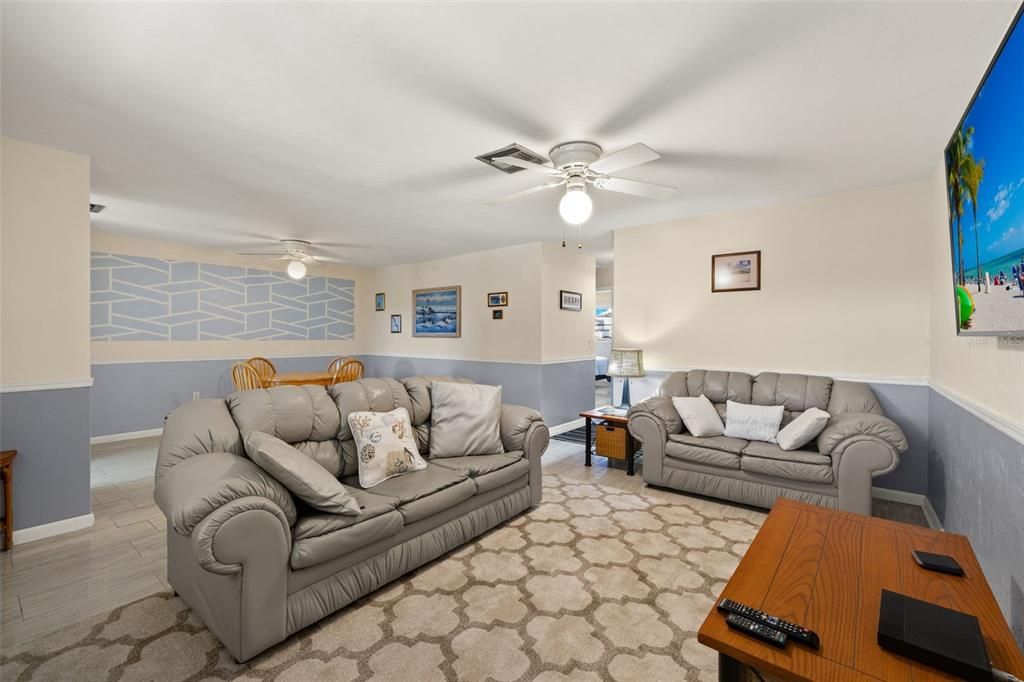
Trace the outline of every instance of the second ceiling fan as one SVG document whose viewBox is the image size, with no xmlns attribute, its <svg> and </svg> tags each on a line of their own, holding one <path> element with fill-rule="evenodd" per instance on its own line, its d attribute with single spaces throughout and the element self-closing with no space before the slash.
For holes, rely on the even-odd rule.
<svg viewBox="0 0 1024 682">
<path fill-rule="evenodd" d="M 598 189 L 622 193 L 654 199 L 666 199 L 676 192 L 678 188 L 610 176 L 614 173 L 661 158 L 659 154 L 641 142 L 604 157 L 602 148 L 595 143 L 582 141 L 557 144 L 549 153 L 551 164 L 537 163 L 514 156 L 505 156 L 492 159 L 496 162 L 540 173 L 548 177 L 548 181 L 537 186 L 489 200 L 487 204 L 498 204 L 510 201 L 541 191 L 566 186 L 566 192 L 559 204 L 560 215 L 568 224 L 581 225 L 590 218 L 593 208 L 592 200 L 587 193 L 587 186 L 591 185 Z"/>
</svg>

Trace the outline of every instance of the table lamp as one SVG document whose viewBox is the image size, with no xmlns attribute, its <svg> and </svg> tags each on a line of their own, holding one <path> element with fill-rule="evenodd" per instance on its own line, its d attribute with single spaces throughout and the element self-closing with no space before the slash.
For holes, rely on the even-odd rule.
<svg viewBox="0 0 1024 682">
<path fill-rule="evenodd" d="M 642 349 L 612 348 L 607 371 L 608 376 L 618 376 L 624 379 L 621 398 L 621 407 L 628 408 L 630 404 L 629 378 L 645 376 L 643 362 Z"/>
</svg>

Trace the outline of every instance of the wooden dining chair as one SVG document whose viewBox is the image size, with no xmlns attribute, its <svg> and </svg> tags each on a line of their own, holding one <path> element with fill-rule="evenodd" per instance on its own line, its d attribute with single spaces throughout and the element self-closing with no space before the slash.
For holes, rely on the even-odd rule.
<svg viewBox="0 0 1024 682">
<path fill-rule="evenodd" d="M 346 359 L 334 372 L 332 378 L 332 384 L 355 381 L 363 378 L 364 370 L 364 365 L 360 361 L 352 359 Z"/>
<path fill-rule="evenodd" d="M 246 362 L 238 362 L 232 368 L 232 380 L 236 390 L 241 391 L 264 388 L 264 383 L 257 369 Z"/>
<path fill-rule="evenodd" d="M 277 372 L 273 363 L 269 359 L 257 356 L 249 359 L 246 362 L 256 370 L 261 380 L 263 387 L 269 386 L 273 378 Z"/>
<path fill-rule="evenodd" d="M 337 372 L 344 363 L 350 359 L 346 356 L 336 356 L 330 363 L 327 369 L 327 373 L 332 376 Z"/>
</svg>

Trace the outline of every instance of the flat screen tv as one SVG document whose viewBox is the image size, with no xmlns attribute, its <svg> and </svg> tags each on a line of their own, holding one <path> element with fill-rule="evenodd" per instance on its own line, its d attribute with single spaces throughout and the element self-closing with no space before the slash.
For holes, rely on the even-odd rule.
<svg viewBox="0 0 1024 682">
<path fill-rule="evenodd" d="M 1024 28 L 1021 24 L 1022 5 L 945 150 L 945 162 L 952 260 L 953 295 L 958 335 L 1024 336 Z"/>
</svg>

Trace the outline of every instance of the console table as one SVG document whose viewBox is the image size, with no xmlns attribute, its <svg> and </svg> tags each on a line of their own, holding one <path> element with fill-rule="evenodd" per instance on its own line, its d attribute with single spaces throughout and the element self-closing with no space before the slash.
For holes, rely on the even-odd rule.
<svg viewBox="0 0 1024 682">
<path fill-rule="evenodd" d="M 2 551 L 6 551 L 11 548 L 13 535 L 13 511 L 12 494 L 13 483 L 12 478 L 13 462 L 17 454 L 17 450 L 0 451 L 0 479 L 2 479 L 4 512 L 3 518 L 0 522 L 0 528 L 3 534 Z"/>
<path fill-rule="evenodd" d="M 719 652 L 719 680 L 744 680 L 747 666 L 782 680 L 945 680 L 954 678 L 881 648 L 876 642 L 881 590 L 886 589 L 974 615 L 979 620 L 992 666 L 1024 679 L 1024 660 L 966 537 L 779 498 L 719 598 L 730 598 L 818 632 L 822 647 L 816 651 L 791 641 L 781 650 L 728 628 L 724 616 L 713 607 L 697 634 L 699 642 Z M 953 556 L 966 572 L 963 578 L 921 569 L 910 554 L 916 549 Z"/>
</svg>

